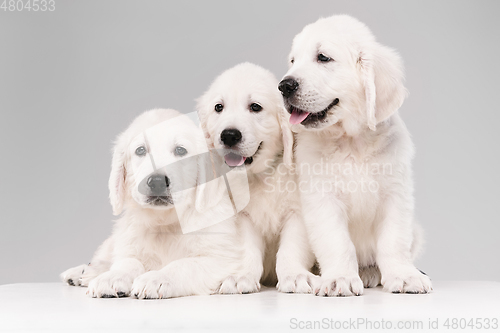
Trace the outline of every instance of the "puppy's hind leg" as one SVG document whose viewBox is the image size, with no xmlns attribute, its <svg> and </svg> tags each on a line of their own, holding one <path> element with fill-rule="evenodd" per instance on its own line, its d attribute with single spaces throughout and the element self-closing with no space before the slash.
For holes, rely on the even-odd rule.
<svg viewBox="0 0 500 333">
<path fill-rule="evenodd" d="M 360 266 L 359 269 L 359 275 L 362 281 L 365 288 L 372 288 L 376 287 L 381 284 L 381 276 L 379 268 L 375 265 L 372 265 L 368 266 Z"/>
<path fill-rule="evenodd" d="M 109 261 L 101 261 L 93 260 L 85 269 L 80 279 L 80 285 L 83 286 L 88 286 L 89 282 L 95 278 L 99 275 L 109 270 L 111 266 L 111 262 Z"/>
<path fill-rule="evenodd" d="M 81 279 L 88 265 L 84 264 L 68 269 L 60 274 L 60 276 L 61 280 L 69 285 L 74 286 L 81 286 Z"/>
<path fill-rule="evenodd" d="M 109 270 L 111 265 L 111 259 L 113 244 L 112 238 L 110 237 L 101 244 L 96 251 L 92 259 L 91 263 L 77 266 L 69 269 L 60 274 L 62 281 L 73 286 L 82 286 L 86 287 L 90 281 L 102 273 Z"/>
<path fill-rule="evenodd" d="M 108 271 L 111 265 L 110 262 L 95 261 L 88 264 L 83 264 L 69 269 L 60 274 L 60 277 L 63 282 L 67 283 L 72 286 L 79 286 L 86 287 L 90 281 L 102 273 Z"/>
</svg>

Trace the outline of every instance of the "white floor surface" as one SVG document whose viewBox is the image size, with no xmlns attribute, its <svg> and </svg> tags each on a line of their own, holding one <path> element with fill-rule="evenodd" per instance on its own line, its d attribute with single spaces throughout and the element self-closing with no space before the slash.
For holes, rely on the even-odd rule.
<svg viewBox="0 0 500 333">
<path fill-rule="evenodd" d="M 394 294 L 386 293 L 381 288 L 365 289 L 364 296 L 354 297 L 330 298 L 309 295 L 281 294 L 270 288 L 263 289 L 260 293 L 244 295 L 224 295 L 198 296 L 159 300 L 139 300 L 130 298 L 112 299 L 92 299 L 85 295 L 85 288 L 68 286 L 62 283 L 39 283 L 0 285 L 0 332 L 44 331 L 48 332 L 103 331 L 131 332 L 156 331 L 163 332 L 181 330 L 185 332 L 205 330 L 235 332 L 245 331 L 268 332 L 312 330 L 307 328 L 315 328 L 321 331 L 346 331 L 361 332 L 365 331 L 420 332 L 431 331 L 435 332 L 454 331 L 500 332 L 500 282 L 454 282 L 434 281 L 434 290 L 431 294 L 421 295 Z"/>
</svg>

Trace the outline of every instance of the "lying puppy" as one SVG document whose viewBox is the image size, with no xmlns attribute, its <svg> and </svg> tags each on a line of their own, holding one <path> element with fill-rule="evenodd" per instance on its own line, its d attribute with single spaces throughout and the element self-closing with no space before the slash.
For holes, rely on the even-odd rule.
<svg viewBox="0 0 500 333">
<path fill-rule="evenodd" d="M 216 78 L 206 93 L 197 100 L 197 108 L 201 124 L 210 147 L 220 151 L 228 165 L 235 169 L 246 168 L 250 190 L 250 202 L 238 216 L 238 222 L 245 238 L 244 242 L 246 256 L 237 275 L 228 277 L 219 290 L 220 293 L 246 293 L 255 292 L 260 289 L 260 281 L 266 285 L 275 285 L 278 279 L 278 290 L 283 292 L 312 293 L 311 283 L 315 276 L 308 271 L 314 265 L 314 257 L 308 243 L 306 231 L 301 216 L 298 192 L 290 189 L 296 185 L 295 178 L 284 167 L 283 160 L 291 159 L 291 155 L 283 156 L 283 137 L 290 143 L 292 134 L 287 121 L 283 119 L 283 103 L 279 92 L 276 88 L 277 80 L 270 72 L 258 66 L 248 63 L 243 63 L 226 71 Z"/>
<path fill-rule="evenodd" d="M 111 202 L 115 216 L 124 213 L 116 222 L 112 235 L 97 251 L 89 265 L 82 265 L 68 270 L 61 274 L 62 280 L 72 285 L 88 286 L 87 294 L 93 297 L 119 297 L 133 295 L 139 298 L 162 298 L 213 293 L 227 276 L 235 273 L 242 258 L 242 253 L 234 218 L 227 219 L 223 222 L 214 224 L 218 214 L 226 208 L 234 216 L 233 207 L 226 207 L 220 194 L 225 191 L 205 184 L 210 180 L 210 169 L 203 158 L 207 156 L 208 149 L 201 130 L 187 117 L 173 110 L 157 110 L 147 111 L 135 119 L 125 132 L 118 137 L 114 151 L 109 186 Z M 203 229 L 202 232 L 183 233 L 186 229 L 193 230 Z M 210 221 L 201 226 L 207 217 Z"/>
<path fill-rule="evenodd" d="M 420 244 L 419 229 L 413 219 L 414 204 L 411 165 L 414 149 L 406 127 L 397 112 L 407 93 L 403 83 L 403 68 L 401 59 L 396 52 L 378 43 L 365 25 L 353 18 L 343 15 L 322 19 L 305 27 L 294 39 L 289 58 L 289 70 L 279 84 L 293 131 L 298 133 L 295 152 L 300 181 L 306 185 L 300 193 L 310 241 L 320 266 L 323 283 L 316 293 L 320 295 L 348 296 L 362 294 L 364 288 L 383 284 L 385 290 L 396 293 L 427 293 L 432 289 L 430 279 L 419 271 L 412 263 Z"/>
</svg>

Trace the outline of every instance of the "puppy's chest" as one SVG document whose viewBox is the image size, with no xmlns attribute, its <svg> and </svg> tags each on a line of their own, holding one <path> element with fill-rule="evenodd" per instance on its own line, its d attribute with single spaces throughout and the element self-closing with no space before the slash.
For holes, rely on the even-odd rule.
<svg viewBox="0 0 500 333">
<path fill-rule="evenodd" d="M 250 186 L 250 201 L 245 210 L 245 211 L 250 217 L 255 227 L 264 235 L 270 237 L 277 236 L 281 228 L 282 216 L 284 213 L 284 207 L 289 206 L 290 202 L 288 195 L 284 188 L 278 188 L 279 183 L 276 178 L 270 175 L 268 179 L 266 176 L 265 182 L 255 186 L 255 184 Z M 285 183 L 284 181 L 280 183 L 283 187 Z"/>
<path fill-rule="evenodd" d="M 297 172 L 301 178 L 307 177 L 334 180 L 354 181 L 357 182 L 366 181 L 366 182 L 378 180 L 383 173 L 383 164 L 375 158 L 367 154 L 354 154 L 350 151 L 327 147 L 324 151 L 314 150 L 303 150 L 297 153 Z"/>
<path fill-rule="evenodd" d="M 179 240 L 177 235 L 171 234 L 167 231 L 152 231 L 146 233 L 136 241 L 136 256 L 144 265 L 147 270 L 153 270 L 160 269 L 172 261 L 180 259 L 189 255 L 188 251 Z"/>
<path fill-rule="evenodd" d="M 310 149 L 297 149 L 297 165 L 300 182 L 308 184 L 305 190 L 319 195 L 323 197 L 330 197 L 334 200 L 340 200 L 344 205 L 351 220 L 366 220 L 371 219 L 375 216 L 380 199 L 380 192 L 385 182 L 383 164 L 369 154 L 337 145 Z"/>
</svg>

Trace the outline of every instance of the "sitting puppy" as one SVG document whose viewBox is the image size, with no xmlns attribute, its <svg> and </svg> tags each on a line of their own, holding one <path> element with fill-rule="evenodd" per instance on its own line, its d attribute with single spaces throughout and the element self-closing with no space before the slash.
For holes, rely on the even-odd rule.
<svg viewBox="0 0 500 333">
<path fill-rule="evenodd" d="M 175 111 L 158 109 L 146 112 L 135 119 L 125 132 L 118 137 L 114 150 L 109 185 L 111 203 L 115 215 L 123 214 L 116 222 L 112 235 L 97 251 L 89 265 L 82 265 L 68 270 L 61 274 L 62 279 L 71 285 L 88 285 L 87 294 L 93 297 L 119 297 L 133 295 L 139 298 L 165 298 L 213 293 L 227 276 L 235 273 L 242 256 L 236 230 L 233 208 L 221 199 L 227 193 L 225 187 L 218 187 L 210 176 L 211 168 L 206 162 L 212 162 L 212 158 L 206 158 L 208 150 L 202 131 L 186 116 Z M 182 233 L 202 229 L 202 232 Z"/>
<path fill-rule="evenodd" d="M 250 193 L 250 202 L 238 215 L 238 223 L 244 238 L 245 258 L 237 275 L 228 277 L 219 290 L 220 293 L 246 293 L 255 292 L 260 289 L 260 281 L 266 285 L 275 286 L 278 279 L 278 290 L 282 292 L 311 293 L 314 275 L 309 272 L 314 263 L 314 257 L 310 248 L 302 219 L 297 187 L 294 175 L 285 168 L 283 161 L 290 159 L 291 155 L 283 156 L 283 136 L 286 142 L 292 142 L 292 135 L 287 121 L 283 117 L 283 101 L 276 87 L 278 82 L 272 73 L 256 65 L 243 63 L 226 71 L 216 78 L 206 93 L 197 100 L 197 108 L 201 124 L 210 148 L 214 148 L 222 154 L 227 165 L 235 169 L 246 168 Z"/>
<path fill-rule="evenodd" d="M 343 15 L 322 19 L 305 27 L 294 39 L 289 58 L 289 70 L 279 84 L 294 132 L 298 132 L 296 144 L 296 165 L 301 183 L 308 184 L 301 193 L 304 216 L 311 244 L 320 266 L 323 283 L 315 292 L 319 295 L 338 296 L 361 295 L 364 287 L 376 286 L 381 282 L 385 290 L 396 293 L 426 293 L 432 290 L 430 279 L 412 264 L 420 244 L 419 229 L 413 218 L 414 203 L 411 165 L 414 149 L 407 129 L 397 112 L 407 93 L 403 83 L 402 61 L 396 52 L 378 43 L 365 25 L 351 17 Z"/>
</svg>

